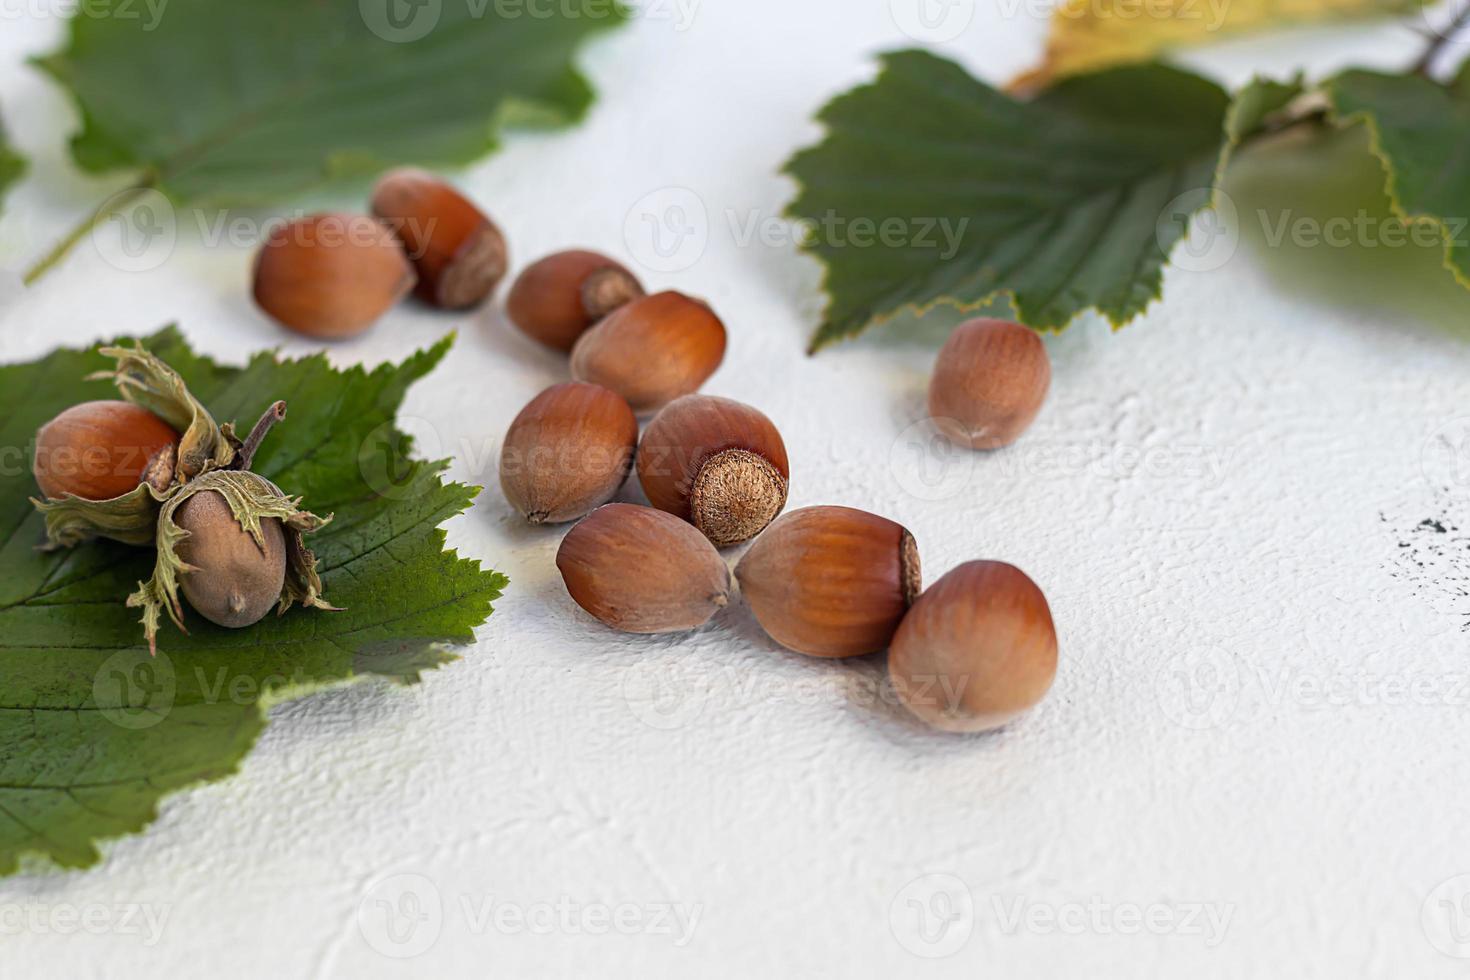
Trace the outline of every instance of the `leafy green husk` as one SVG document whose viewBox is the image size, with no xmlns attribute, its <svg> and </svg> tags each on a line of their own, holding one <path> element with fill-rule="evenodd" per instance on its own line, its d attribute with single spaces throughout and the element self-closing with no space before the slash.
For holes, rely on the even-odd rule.
<svg viewBox="0 0 1470 980">
<path fill-rule="evenodd" d="M 1341 125 L 1365 124 L 1368 128 L 1372 149 L 1384 168 L 1387 190 L 1395 216 L 1406 222 L 1430 222 L 1436 225 L 1443 241 L 1445 265 L 1462 285 L 1470 288 L 1470 61 L 1447 86 L 1418 75 L 1392 75 L 1360 70 L 1349 70 L 1326 82 L 1324 89 L 1333 107 L 1334 119 Z"/>
<path fill-rule="evenodd" d="M 809 223 L 815 234 L 809 248 L 825 265 L 829 306 L 811 345 L 814 350 L 906 313 L 920 316 L 937 305 L 973 310 L 1008 295 L 1022 321 L 1037 328 L 1061 329 L 1084 310 L 1099 309 L 1116 328 L 1158 299 L 1166 255 L 1186 230 L 1185 221 L 1160 221 L 1178 199 L 1197 191 L 1187 215 L 1208 205 L 1231 149 L 1300 91 L 1295 83 L 1252 82 L 1236 101 L 1204 78 L 1158 64 L 1115 68 L 1067 79 L 1032 101 L 1019 101 L 971 77 L 958 65 L 922 51 L 887 54 L 878 80 L 838 97 L 819 114 L 829 131 L 825 141 L 796 155 L 785 168 L 802 186 L 788 214 Z M 855 221 L 896 222 L 915 233 L 909 242 L 853 247 L 840 231 Z M 966 225 L 956 251 L 949 258 L 920 232 L 943 220 Z"/>
<path fill-rule="evenodd" d="M 336 520 L 311 537 L 324 590 L 345 612 L 274 615 L 247 630 L 227 631 L 186 612 L 190 635 L 171 636 L 153 660 L 125 597 L 153 572 L 154 551 L 103 540 L 61 552 L 42 552 L 43 518 L 29 503 L 35 489 L 24 454 L 36 429 L 68 405 L 108 395 L 104 382 L 80 380 L 109 366 L 97 351 L 61 350 L 30 364 L 0 366 L 0 446 L 10 446 L 11 465 L 0 469 L 0 781 L 0 874 L 14 872 L 28 855 L 76 868 L 99 860 L 98 841 L 140 830 L 156 816 L 159 799 L 173 790 L 232 774 L 265 726 L 268 705 L 362 676 L 377 675 L 408 683 L 451 658 L 450 645 L 469 643 L 507 579 L 445 549 L 441 524 L 468 507 L 477 489 L 441 480 L 444 463 L 408 460 L 408 439 L 391 424 L 408 386 L 428 373 L 450 348 L 448 340 L 397 365 L 337 371 L 320 355 L 284 363 L 268 353 L 257 355 L 243 368 L 220 366 L 194 353 L 172 328 L 143 342 L 177 371 L 216 418 L 257 418 L 277 396 L 290 401 L 290 421 L 274 428 L 255 457 L 254 470 Z"/>
<path fill-rule="evenodd" d="M 71 145 L 78 165 L 92 173 L 130 170 L 178 201 L 213 205 L 278 204 L 287 196 L 325 180 L 372 175 L 399 163 L 445 166 L 468 163 L 496 147 L 500 129 L 507 124 L 560 125 L 578 121 L 593 99 L 590 87 L 571 62 L 584 39 L 624 22 L 628 12 L 607 0 L 568 0 L 541 16 L 497 16 L 497 4 L 417 4 L 404 30 L 373 14 L 392 5 L 342 0 L 192 0 L 168 5 L 155 20 L 131 0 L 93 0 L 72 18 L 67 46 L 36 63 L 71 91 L 81 111 L 84 126 Z"/>
<path fill-rule="evenodd" d="M 186 633 L 183 608 L 179 598 L 179 576 L 188 568 L 177 551 L 190 534 L 175 521 L 181 507 L 198 492 L 218 492 L 243 530 L 251 535 L 259 548 L 266 548 L 260 521 L 271 518 L 280 522 L 287 540 L 287 571 L 279 601 L 278 613 L 283 614 L 298 602 L 305 607 L 337 612 L 342 611 L 324 600 L 314 555 L 304 544 L 301 535 L 318 531 L 331 521 L 300 509 L 300 498 L 290 498 L 273 484 L 253 472 L 237 470 L 213 470 L 200 475 L 169 496 L 156 518 L 156 562 L 153 576 L 126 599 L 129 607 L 143 609 L 143 624 L 150 651 L 155 653 L 160 614 L 166 611 L 174 625 Z"/>
</svg>

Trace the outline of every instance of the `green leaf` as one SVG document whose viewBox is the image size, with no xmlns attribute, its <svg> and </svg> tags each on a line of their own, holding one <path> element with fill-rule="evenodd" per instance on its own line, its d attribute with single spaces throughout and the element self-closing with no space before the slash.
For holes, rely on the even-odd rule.
<svg viewBox="0 0 1470 980">
<path fill-rule="evenodd" d="M 1470 125 L 1470 62 L 1455 80 L 1445 86 L 1417 75 L 1391 75 L 1359 70 L 1346 71 L 1324 85 L 1338 123 L 1347 125 L 1363 122 L 1369 130 L 1372 149 L 1385 170 L 1388 194 L 1395 216 L 1407 222 L 1433 222 L 1444 243 L 1444 262 L 1461 284 L 1470 287 Z"/>
<path fill-rule="evenodd" d="M 5 194 L 11 184 L 18 180 L 26 171 L 26 161 L 9 147 L 4 127 L 0 125 L 0 205 L 4 202 Z"/>
<path fill-rule="evenodd" d="M 1084 309 L 1097 308 L 1117 327 L 1140 313 L 1158 294 L 1168 249 L 1184 234 L 1186 222 L 1163 220 L 1181 195 L 1198 191 L 1192 211 L 1208 205 L 1222 154 L 1247 128 L 1259 125 L 1264 111 L 1247 111 L 1225 132 L 1230 99 L 1218 85 L 1162 65 L 1124 67 L 1068 79 L 1031 102 L 1020 102 L 969 76 L 960 66 L 921 51 L 888 54 L 878 81 L 836 98 L 819 115 L 829 130 L 826 142 L 798 154 L 786 168 L 803 186 L 789 212 L 813 226 L 812 251 L 826 263 L 830 305 L 813 342 L 813 350 L 905 312 L 922 312 L 937 303 L 974 309 L 998 294 L 1009 293 L 1022 321 L 1037 328 L 1063 328 Z M 897 231 L 889 240 L 858 240 L 856 230 L 886 225 Z M 925 232 L 946 225 L 961 239 L 946 256 L 944 237 Z"/>
<path fill-rule="evenodd" d="M 507 580 L 446 550 L 440 525 L 469 506 L 476 489 L 440 480 L 443 464 L 408 460 L 408 440 L 392 423 L 407 387 L 428 373 L 449 348 L 448 340 L 395 366 L 337 371 L 320 355 L 286 363 L 261 353 L 244 368 L 222 367 L 193 353 L 172 328 L 143 341 L 182 375 L 196 395 L 219 420 L 254 419 L 277 397 L 287 400 L 288 414 L 257 455 L 255 469 L 323 514 L 335 512 L 335 522 L 308 539 L 319 559 L 327 599 L 346 610 L 336 613 L 297 609 L 238 632 L 215 627 L 189 612 L 187 636 L 169 627 L 159 637 L 159 657 L 150 660 L 137 617 L 122 601 L 152 571 L 152 550 L 100 542 L 57 553 L 38 552 L 43 523 L 27 499 L 35 492 L 25 452 L 38 426 L 72 403 L 111 396 L 108 384 L 80 379 L 110 364 L 93 351 L 60 350 L 34 363 L 0 367 L 0 440 L 10 464 L 0 469 L 0 746 L 0 874 L 15 872 L 23 855 L 42 855 L 63 866 L 83 867 L 98 861 L 97 841 L 140 830 L 156 816 L 159 798 L 179 788 L 231 774 L 264 728 L 267 705 L 368 674 L 407 682 L 451 658 L 448 645 L 468 643 Z"/>
<path fill-rule="evenodd" d="M 464 165 L 494 148 L 503 123 L 564 124 L 580 119 L 592 100 L 591 88 L 570 63 L 579 44 L 594 33 L 614 27 L 628 16 L 610 0 L 567 0 L 534 17 L 524 10 L 502 16 L 496 2 L 399 4 L 397 0 L 192 0 L 163 6 L 155 19 L 132 0 L 95 0 L 73 18 L 66 48 L 37 62 L 75 95 L 85 124 L 72 146 L 78 165 L 94 173 L 132 169 L 181 202 L 276 205 L 281 198 L 331 178 L 373 175 L 391 165 L 410 162 L 431 166 Z"/>
</svg>

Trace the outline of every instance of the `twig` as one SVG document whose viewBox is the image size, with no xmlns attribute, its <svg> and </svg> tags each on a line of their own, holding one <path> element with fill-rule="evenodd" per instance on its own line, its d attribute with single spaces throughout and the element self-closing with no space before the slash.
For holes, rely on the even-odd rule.
<svg viewBox="0 0 1470 980">
<path fill-rule="evenodd" d="M 1455 37 L 1470 24 L 1470 6 L 1468 6 L 1456 16 L 1454 20 L 1434 36 L 1424 53 L 1411 69 L 1411 73 L 1427 78 L 1431 78 L 1431 72 L 1438 58 Z"/>
<path fill-rule="evenodd" d="M 63 260 L 79 242 L 110 218 L 119 213 L 129 204 L 153 188 L 154 180 L 150 177 L 114 196 L 81 222 L 24 274 L 23 281 L 29 287 Z"/>
<path fill-rule="evenodd" d="M 265 436 L 274 425 L 286 417 L 286 402 L 277 400 L 259 419 L 243 443 L 236 460 L 236 467 L 242 470 L 249 470 L 253 462 L 253 458 Z"/>
</svg>

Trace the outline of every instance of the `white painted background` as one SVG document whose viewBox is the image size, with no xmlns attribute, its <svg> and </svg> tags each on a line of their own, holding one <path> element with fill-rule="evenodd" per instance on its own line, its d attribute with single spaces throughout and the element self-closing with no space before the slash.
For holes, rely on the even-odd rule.
<svg viewBox="0 0 1470 980">
<path fill-rule="evenodd" d="M 934 458 L 923 481 L 901 434 L 919 418 L 931 350 L 862 342 L 808 360 L 800 353 L 819 312 L 818 267 L 787 245 L 741 244 L 739 229 L 777 216 L 794 188 L 775 172 L 790 151 L 819 137 L 810 116 L 826 98 L 871 75 L 874 52 L 908 44 L 886 0 L 704 0 L 590 45 L 583 64 L 603 97 L 580 129 L 511 138 L 505 151 L 459 177 L 507 229 L 518 265 L 565 245 L 592 245 L 634 261 L 649 254 L 642 216 L 680 202 L 709 221 L 679 272 L 643 270 L 649 283 L 709 297 L 732 329 L 730 357 L 707 390 L 756 403 L 782 426 L 793 460 L 792 506 L 843 502 L 895 517 L 916 533 L 930 578 L 977 556 L 1019 563 L 1047 590 L 1061 634 L 1061 675 L 1042 708 L 1000 735 L 965 739 L 926 732 L 874 694 L 882 660 L 820 663 L 776 649 L 741 606 L 691 636 L 634 640 L 602 630 L 567 599 L 552 564 L 559 532 L 522 527 L 493 488 L 497 441 L 520 404 L 565 373 L 564 362 L 516 335 L 497 311 L 446 317 L 406 305 L 364 339 L 330 349 L 337 363 L 397 359 L 457 326 L 461 341 L 445 366 L 407 400 L 407 426 L 432 453 L 456 455 L 455 478 L 491 483 L 476 509 L 451 524 L 451 543 L 510 575 L 513 585 L 466 658 L 409 693 L 370 683 L 284 706 L 237 778 L 169 799 L 158 822 L 85 873 L 37 873 L 0 882 L 0 974 L 9 977 L 752 977 L 1461 977 L 1453 936 L 1470 936 L 1470 914 L 1455 912 L 1470 874 L 1470 734 L 1464 557 L 1415 566 L 1433 532 L 1412 530 L 1424 517 L 1470 519 L 1470 480 L 1437 451 L 1465 433 L 1470 301 L 1436 271 L 1434 257 L 1398 249 L 1263 247 L 1255 207 L 1296 220 L 1321 211 L 1334 177 L 1286 151 L 1258 153 L 1231 188 L 1247 229 L 1239 252 L 1213 272 L 1171 271 L 1165 301 L 1116 336 L 1090 316 L 1051 342 L 1056 379 L 1049 405 L 1022 445 L 1001 455 Z M 202 244 L 187 213 L 178 247 L 145 272 L 119 269 L 115 242 L 89 243 L 37 290 L 8 297 L 0 353 L 8 361 L 178 319 L 194 344 L 231 363 L 264 346 L 311 350 L 255 313 L 246 297 L 250 249 Z M 0 264 L 17 265 L 122 183 L 81 177 L 64 155 L 73 108 L 23 60 L 58 44 L 62 25 L 42 0 L 0 0 L 0 108 L 34 168 L 0 221 Z M 1188 59 L 1231 85 L 1253 72 L 1408 63 L 1421 44 L 1407 28 L 1376 25 L 1233 42 Z M 1040 52 L 1041 10 L 986 3 L 944 50 L 999 84 Z M 163 922 L 160 935 L 122 926 L 63 935 L 43 926 L 71 912 L 136 905 Z M 391 942 L 380 905 L 410 889 L 430 903 L 408 946 Z M 656 907 L 698 915 L 690 935 L 661 933 Z M 921 931 L 916 908 L 951 912 Z M 628 918 L 595 936 L 599 913 Z"/>
</svg>

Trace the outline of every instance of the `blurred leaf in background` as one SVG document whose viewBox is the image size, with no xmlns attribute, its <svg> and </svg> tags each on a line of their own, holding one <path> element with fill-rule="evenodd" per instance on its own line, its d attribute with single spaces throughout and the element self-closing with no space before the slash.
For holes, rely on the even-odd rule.
<svg viewBox="0 0 1470 980">
<path fill-rule="evenodd" d="M 9 146 L 4 127 L 0 124 L 0 205 L 4 202 L 5 195 L 10 185 L 20 178 L 26 169 L 26 162 Z"/>
<path fill-rule="evenodd" d="M 1283 27 L 1341 20 L 1365 19 L 1416 13 L 1425 5 L 1424 0 L 1064 0 L 1052 16 L 1043 62 L 1011 83 L 1018 90 L 1036 90 L 1064 77 L 1115 65 L 1148 60 L 1169 49 L 1221 40 L 1233 36 Z"/>
<path fill-rule="evenodd" d="M 1325 89 L 1338 121 L 1347 126 L 1361 121 L 1368 127 L 1372 151 L 1384 168 L 1387 191 L 1395 215 L 1407 223 L 1428 223 L 1435 227 L 1443 244 L 1445 264 L 1462 284 L 1470 288 L 1470 62 L 1466 62 L 1455 79 L 1444 85 L 1418 74 L 1392 75 L 1360 70 L 1348 71 L 1327 82 Z"/>
<path fill-rule="evenodd" d="M 134 175 L 136 195 L 154 188 L 181 205 L 278 207 L 303 190 L 338 179 L 366 178 L 403 162 L 438 168 L 468 164 L 494 149 L 507 126 L 560 126 L 580 120 L 593 100 L 593 91 L 572 62 L 581 43 L 624 22 L 630 13 L 614 0 L 566 0 L 540 8 L 468 3 L 401 4 L 398 0 L 197 0 L 168 4 L 145 16 L 134 0 L 91 0 L 72 17 L 66 47 L 35 62 L 70 91 L 80 110 L 84 126 L 71 145 L 78 166 L 93 174 L 124 172 Z M 64 255 L 70 239 L 28 274 L 32 281 Z M 126 193 L 114 197 L 93 222 L 130 203 Z"/>
</svg>

